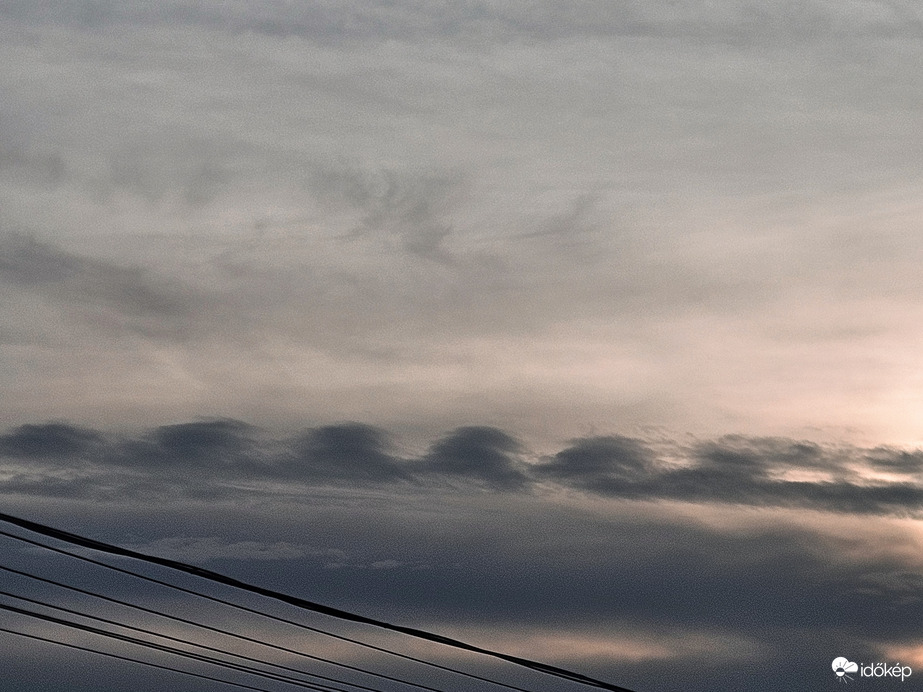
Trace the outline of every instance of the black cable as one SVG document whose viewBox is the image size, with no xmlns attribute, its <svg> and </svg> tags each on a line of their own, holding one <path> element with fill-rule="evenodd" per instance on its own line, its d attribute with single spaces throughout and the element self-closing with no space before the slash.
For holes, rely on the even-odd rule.
<svg viewBox="0 0 923 692">
<path fill-rule="evenodd" d="M 81 646 L 18 631 L 0 627 L 0 632 L 16 635 L 73 649 L 79 650 L 160 669 L 183 674 L 215 682 L 260 692 L 274 692 L 266 689 L 230 681 L 155 663 Z"/>
<path fill-rule="evenodd" d="M 294 680 L 289 677 L 257 670 L 238 664 L 195 653 L 117 633 L 18 607 L 0 603 L 0 609 L 30 617 L 124 642 L 198 661 L 279 682 L 321 692 L 328 692 L 329 688 L 321 687 L 308 682 Z"/>
<path fill-rule="evenodd" d="M 0 565 L 0 570 L 7 571 L 31 579 L 130 608 L 164 618 L 210 631 L 312 660 L 410 686 L 434 692 L 445 692 L 436 688 L 391 676 L 285 647 L 226 630 L 155 610 L 50 579 Z M 300 671 L 307 675 L 334 682 L 342 681 L 315 673 Z M 346 683 L 356 687 L 364 687 L 355 683 Z"/>
<path fill-rule="evenodd" d="M 324 630 L 229 601 L 122 568 L 73 552 L 0 530 L 0 534 L 42 548 L 150 582 L 184 593 L 195 596 L 240 610 L 309 631 L 327 636 L 379 652 L 484 682 L 504 687 L 519 692 L 531 692 L 530 690 L 507 683 L 495 680 L 409 655 L 397 652 L 349 637 Z M 615 688 L 615 692 L 632 692 L 621 688 Z M 4 515 L 0 514 L 0 521 Z"/>
<path fill-rule="evenodd" d="M 257 659 L 252 657 L 197 643 L 184 639 L 161 633 L 82 612 L 36 599 L 0 590 L 0 595 L 5 596 L 76 616 L 160 638 L 236 658 L 250 662 L 310 676 L 311 674 L 283 665 Z M 325 685 L 318 683 L 312 683 L 312 689 L 321 689 L 327 692 L 349 692 L 341 688 Z M 384 692 L 378 689 L 359 685 L 355 686 L 370 692 Z M 352 684 L 341 680 L 333 680 L 350 686 Z M 4 607 L 0 603 L 0 608 Z"/>
<path fill-rule="evenodd" d="M 492 657 L 545 674 L 613 692 L 632 692 L 624 688 L 559 667 L 483 648 L 454 639 L 414 628 L 398 625 L 375 619 L 241 581 L 209 570 L 173 560 L 147 555 L 3 513 L 0 513 L 0 520 L 41 535 L 106 553 L 132 558 L 165 567 L 283 602 L 292 606 L 344 620 L 376 627 L 451 647 Z"/>
</svg>

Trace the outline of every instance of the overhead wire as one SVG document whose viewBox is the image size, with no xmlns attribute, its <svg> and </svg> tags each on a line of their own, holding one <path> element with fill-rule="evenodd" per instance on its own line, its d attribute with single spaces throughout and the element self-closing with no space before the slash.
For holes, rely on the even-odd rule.
<svg viewBox="0 0 923 692">
<path fill-rule="evenodd" d="M 386 622 L 238 580 L 216 572 L 178 561 L 148 555 L 0 512 L 0 521 L 12 524 L 22 529 L 71 544 L 114 555 L 131 558 L 182 572 L 221 584 L 276 600 L 301 609 L 326 615 L 347 621 L 376 627 L 454 648 L 495 658 L 548 675 L 612 692 L 631 692 L 631 690 L 563 668 L 477 646 L 455 639 L 432 633 L 427 631 Z M 327 632 L 289 621 L 289 623 L 348 641 L 352 643 L 484 681 L 526 692 L 520 688 L 414 657 Z M 247 607 L 225 602 L 229 605 L 251 611 Z"/>
<path fill-rule="evenodd" d="M 215 647 L 190 641 L 182 638 L 157 632 L 149 629 L 127 624 L 36 599 L 0 590 L 0 595 L 30 603 L 61 612 L 129 630 L 167 640 L 255 663 L 312 677 L 315 675 L 289 666 L 266 661 L 262 661 L 251 656 L 240 654 Z M 330 681 L 337 682 L 371 692 L 383 692 L 379 688 L 375 688 L 330 678 L 324 678 Z M 349 692 L 341 688 L 325 685 L 321 683 L 311 683 L 330 692 Z"/>
<path fill-rule="evenodd" d="M 260 671 L 244 665 L 218 659 L 202 654 L 195 653 L 117 633 L 84 624 L 6 604 L 0 603 L 0 609 L 78 630 L 158 651 L 209 664 L 243 673 L 319 692 L 331 692 L 331 688 L 327 686 L 321 686 L 278 674 Z"/>
<path fill-rule="evenodd" d="M 433 692 L 445 692 L 437 688 L 407 680 L 315 655 L 216 627 L 105 595 L 5 566 L 0 565 L 1 570 L 78 593 L 174 621 L 193 626 L 216 633 L 304 658 L 406 685 Z M 301 670 L 305 674 L 341 683 L 341 680 Z M 356 683 L 347 683 L 357 687 Z"/>
<path fill-rule="evenodd" d="M 158 669 L 165 670 L 240 688 L 252 690 L 256 692 L 275 692 L 268 689 L 231 681 L 207 675 L 139 659 L 65 642 L 36 635 L 0 627 L 0 632 L 11 634 L 68 648 L 96 654 L 120 660 L 143 665 Z"/>
<path fill-rule="evenodd" d="M 296 621 L 249 607 L 162 580 L 109 564 L 84 555 L 1 530 L 0 535 L 11 538 L 117 572 L 128 575 L 178 591 L 256 615 L 372 650 L 483 682 L 496 685 L 519 692 L 533 692 L 525 688 L 489 678 L 400 652 L 395 651 L 350 637 L 325 630 Z M 614 688 L 615 692 L 632 692 L 623 688 Z M 0 521 L 6 515 L 0 514 Z"/>
</svg>

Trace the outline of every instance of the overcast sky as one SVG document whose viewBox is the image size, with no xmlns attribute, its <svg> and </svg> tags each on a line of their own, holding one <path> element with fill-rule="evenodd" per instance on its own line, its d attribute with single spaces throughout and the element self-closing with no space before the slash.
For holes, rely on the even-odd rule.
<svg viewBox="0 0 923 692">
<path fill-rule="evenodd" d="M 281 585 L 288 590 L 587 671 L 639 691 L 820 688 L 837 684 L 829 663 L 835 656 L 914 663 L 923 677 L 923 451 L 923 271 L 923 13 L 915 2 L 805 0 L 445 2 L 0 0 L 0 504 L 11 511 Z M 33 650 L 44 663 L 60 661 L 55 651 Z"/>
</svg>

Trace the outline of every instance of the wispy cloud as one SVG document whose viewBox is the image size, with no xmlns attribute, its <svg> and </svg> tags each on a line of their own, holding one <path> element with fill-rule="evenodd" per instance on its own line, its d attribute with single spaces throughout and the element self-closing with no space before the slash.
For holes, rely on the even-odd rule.
<svg viewBox="0 0 923 692">
<path fill-rule="evenodd" d="M 194 301 L 190 291 L 152 275 L 144 268 L 127 266 L 74 254 L 25 234 L 8 233 L 0 237 L 0 279 L 22 291 L 36 294 L 50 301 L 65 312 L 86 311 L 85 318 L 93 319 L 101 326 L 108 325 L 151 336 L 180 336 L 190 324 Z"/>
</svg>

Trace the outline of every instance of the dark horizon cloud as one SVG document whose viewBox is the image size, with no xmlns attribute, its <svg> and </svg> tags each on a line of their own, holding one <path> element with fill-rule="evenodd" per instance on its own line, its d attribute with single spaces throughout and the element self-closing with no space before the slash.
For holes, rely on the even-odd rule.
<svg viewBox="0 0 923 692">
<path fill-rule="evenodd" d="M 538 491 L 547 486 L 548 468 L 517 491 L 500 485 L 485 492 L 484 472 L 530 456 L 523 443 L 494 428 L 451 430 L 419 454 L 408 455 L 380 429 L 355 424 L 315 427 L 293 437 L 273 437 L 239 422 L 211 420 L 162 426 L 132 436 L 105 434 L 104 448 L 125 452 L 143 440 L 148 453 L 117 460 L 149 486 L 102 497 L 107 471 L 87 481 L 59 481 L 72 487 L 59 495 L 49 476 L 23 494 L 14 481 L 0 485 L 6 511 L 152 554 L 182 560 L 325 603 L 570 667 L 642 692 L 700 689 L 783 689 L 792 684 L 830 685 L 829 660 L 844 653 L 861 660 L 889 660 L 918 642 L 923 603 L 914 529 L 889 515 L 779 513 L 737 504 L 733 515 L 702 522 L 634 503 L 587 507 Z M 58 423 L 13 428 L 1 437 L 5 475 L 27 464 L 78 467 L 94 454 L 80 445 L 37 444 L 35 439 L 85 439 L 88 431 Z M 601 473 L 626 474 L 662 459 L 641 440 L 613 437 L 573 440 L 559 453 L 574 465 L 572 478 Z M 4 540 L 5 563 L 133 600 L 139 598 L 139 584 Z M 804 453 L 825 466 L 810 445 L 799 441 L 734 438 L 719 449 L 717 440 L 700 444 L 694 452 L 707 459 L 751 453 L 750 466 L 766 466 L 772 449 L 781 467 Z M 284 469 L 284 494 L 254 482 L 252 450 L 280 450 L 299 450 L 302 463 L 316 466 L 292 486 L 292 469 Z M 204 607 L 182 601 L 173 593 L 146 594 L 145 602 L 164 611 L 204 617 Z M 549 456 L 524 464 L 531 469 L 567 463 Z M 702 502 L 694 512 L 705 519 L 720 503 Z M 11 661 L 6 679 L 17 680 L 28 671 Z M 837 461 L 863 459 L 863 450 L 841 451 Z M 225 482 L 238 487 L 230 492 L 210 492 L 206 486 Z M 31 593 L 36 587 L 18 578 L 7 587 Z M 56 601 L 82 609 L 88 604 L 55 593 Z M 173 458 L 150 466 L 150 448 Z M 61 658 L 42 648 L 45 665 L 59 666 Z M 392 470 L 415 475 L 410 483 L 380 469 Z M 450 468 L 425 469 L 439 456 Z M 154 480 L 171 483 L 177 491 L 165 492 Z M 246 631 L 258 634 L 266 624 L 255 622 Z M 279 472 L 260 468 L 262 482 Z M 75 672 L 75 688 L 90 678 Z"/>
<path fill-rule="evenodd" d="M 327 426 L 306 431 L 288 442 L 287 458 L 282 464 L 282 474 L 294 479 L 323 482 L 389 483 L 410 480 L 411 474 L 404 469 L 399 459 L 393 455 L 387 434 L 373 426 L 353 423 Z M 273 474 L 274 466 L 271 461 L 266 468 L 269 474 Z"/>
<path fill-rule="evenodd" d="M 0 456 L 30 459 L 50 459 L 65 460 L 78 456 L 85 456 L 92 450 L 98 449 L 106 439 L 98 433 L 88 429 L 63 423 L 45 423 L 41 424 L 26 424 L 18 426 L 0 437 Z"/>
<path fill-rule="evenodd" d="M 529 482 L 526 466 L 516 456 L 522 449 L 519 442 L 499 429 L 485 426 L 459 428 L 433 444 L 422 460 L 422 474 L 432 473 L 484 485 L 494 490 L 514 490 L 524 488 Z"/>
<path fill-rule="evenodd" d="M 742 524 L 690 522 L 685 518 L 623 507 L 611 514 L 550 502 L 546 496 L 522 493 L 437 493 L 432 495 L 386 491 L 367 495 L 352 484 L 343 494 L 255 498 L 253 488 L 245 495 L 194 500 L 177 495 L 162 502 L 88 502 L 86 497 L 54 503 L 25 503 L 4 492 L 19 514 L 145 552 L 183 560 L 326 603 L 488 645 L 573 667 L 640 691 L 726 688 L 757 689 L 748 673 L 769 666 L 757 679 L 762 688 L 784 689 L 784 680 L 826 685 L 830 658 L 841 653 L 876 661 L 918 641 L 922 601 L 912 530 L 873 518 L 834 516 L 826 527 L 792 515 L 786 522 L 771 514 L 742 512 Z M 6 542 L 6 562 L 100 588 L 100 570 L 44 554 Z M 151 603 L 168 612 L 192 613 L 175 594 L 159 593 Z M 107 594 L 137 598 L 138 584 L 106 578 Z M 768 663 L 780 659 L 788 661 L 784 669 Z"/>
<path fill-rule="evenodd" d="M 0 437 L 0 454 L 7 464 L 27 466 L 0 485 L 10 491 L 56 492 L 44 484 L 69 465 L 87 475 L 73 480 L 75 496 L 89 487 L 93 475 L 134 486 L 142 498 L 148 483 L 203 483 L 195 492 L 221 492 L 222 483 L 237 480 L 281 481 L 347 487 L 468 487 L 503 493 L 533 494 L 555 489 L 576 491 L 615 500 L 666 501 L 760 507 L 799 508 L 836 513 L 919 518 L 923 509 L 923 452 L 883 447 L 825 446 L 802 440 L 729 436 L 684 446 L 655 444 L 623 436 L 595 436 L 570 440 L 560 451 L 545 455 L 530 453 L 524 443 L 495 426 L 467 426 L 445 433 L 420 456 L 399 452 L 387 431 L 368 424 L 346 423 L 310 428 L 293 437 L 272 437 L 255 427 L 236 420 L 204 420 L 163 426 L 127 438 L 60 422 L 17 426 Z M 69 487 L 68 482 L 57 478 L 58 493 Z"/>
</svg>

